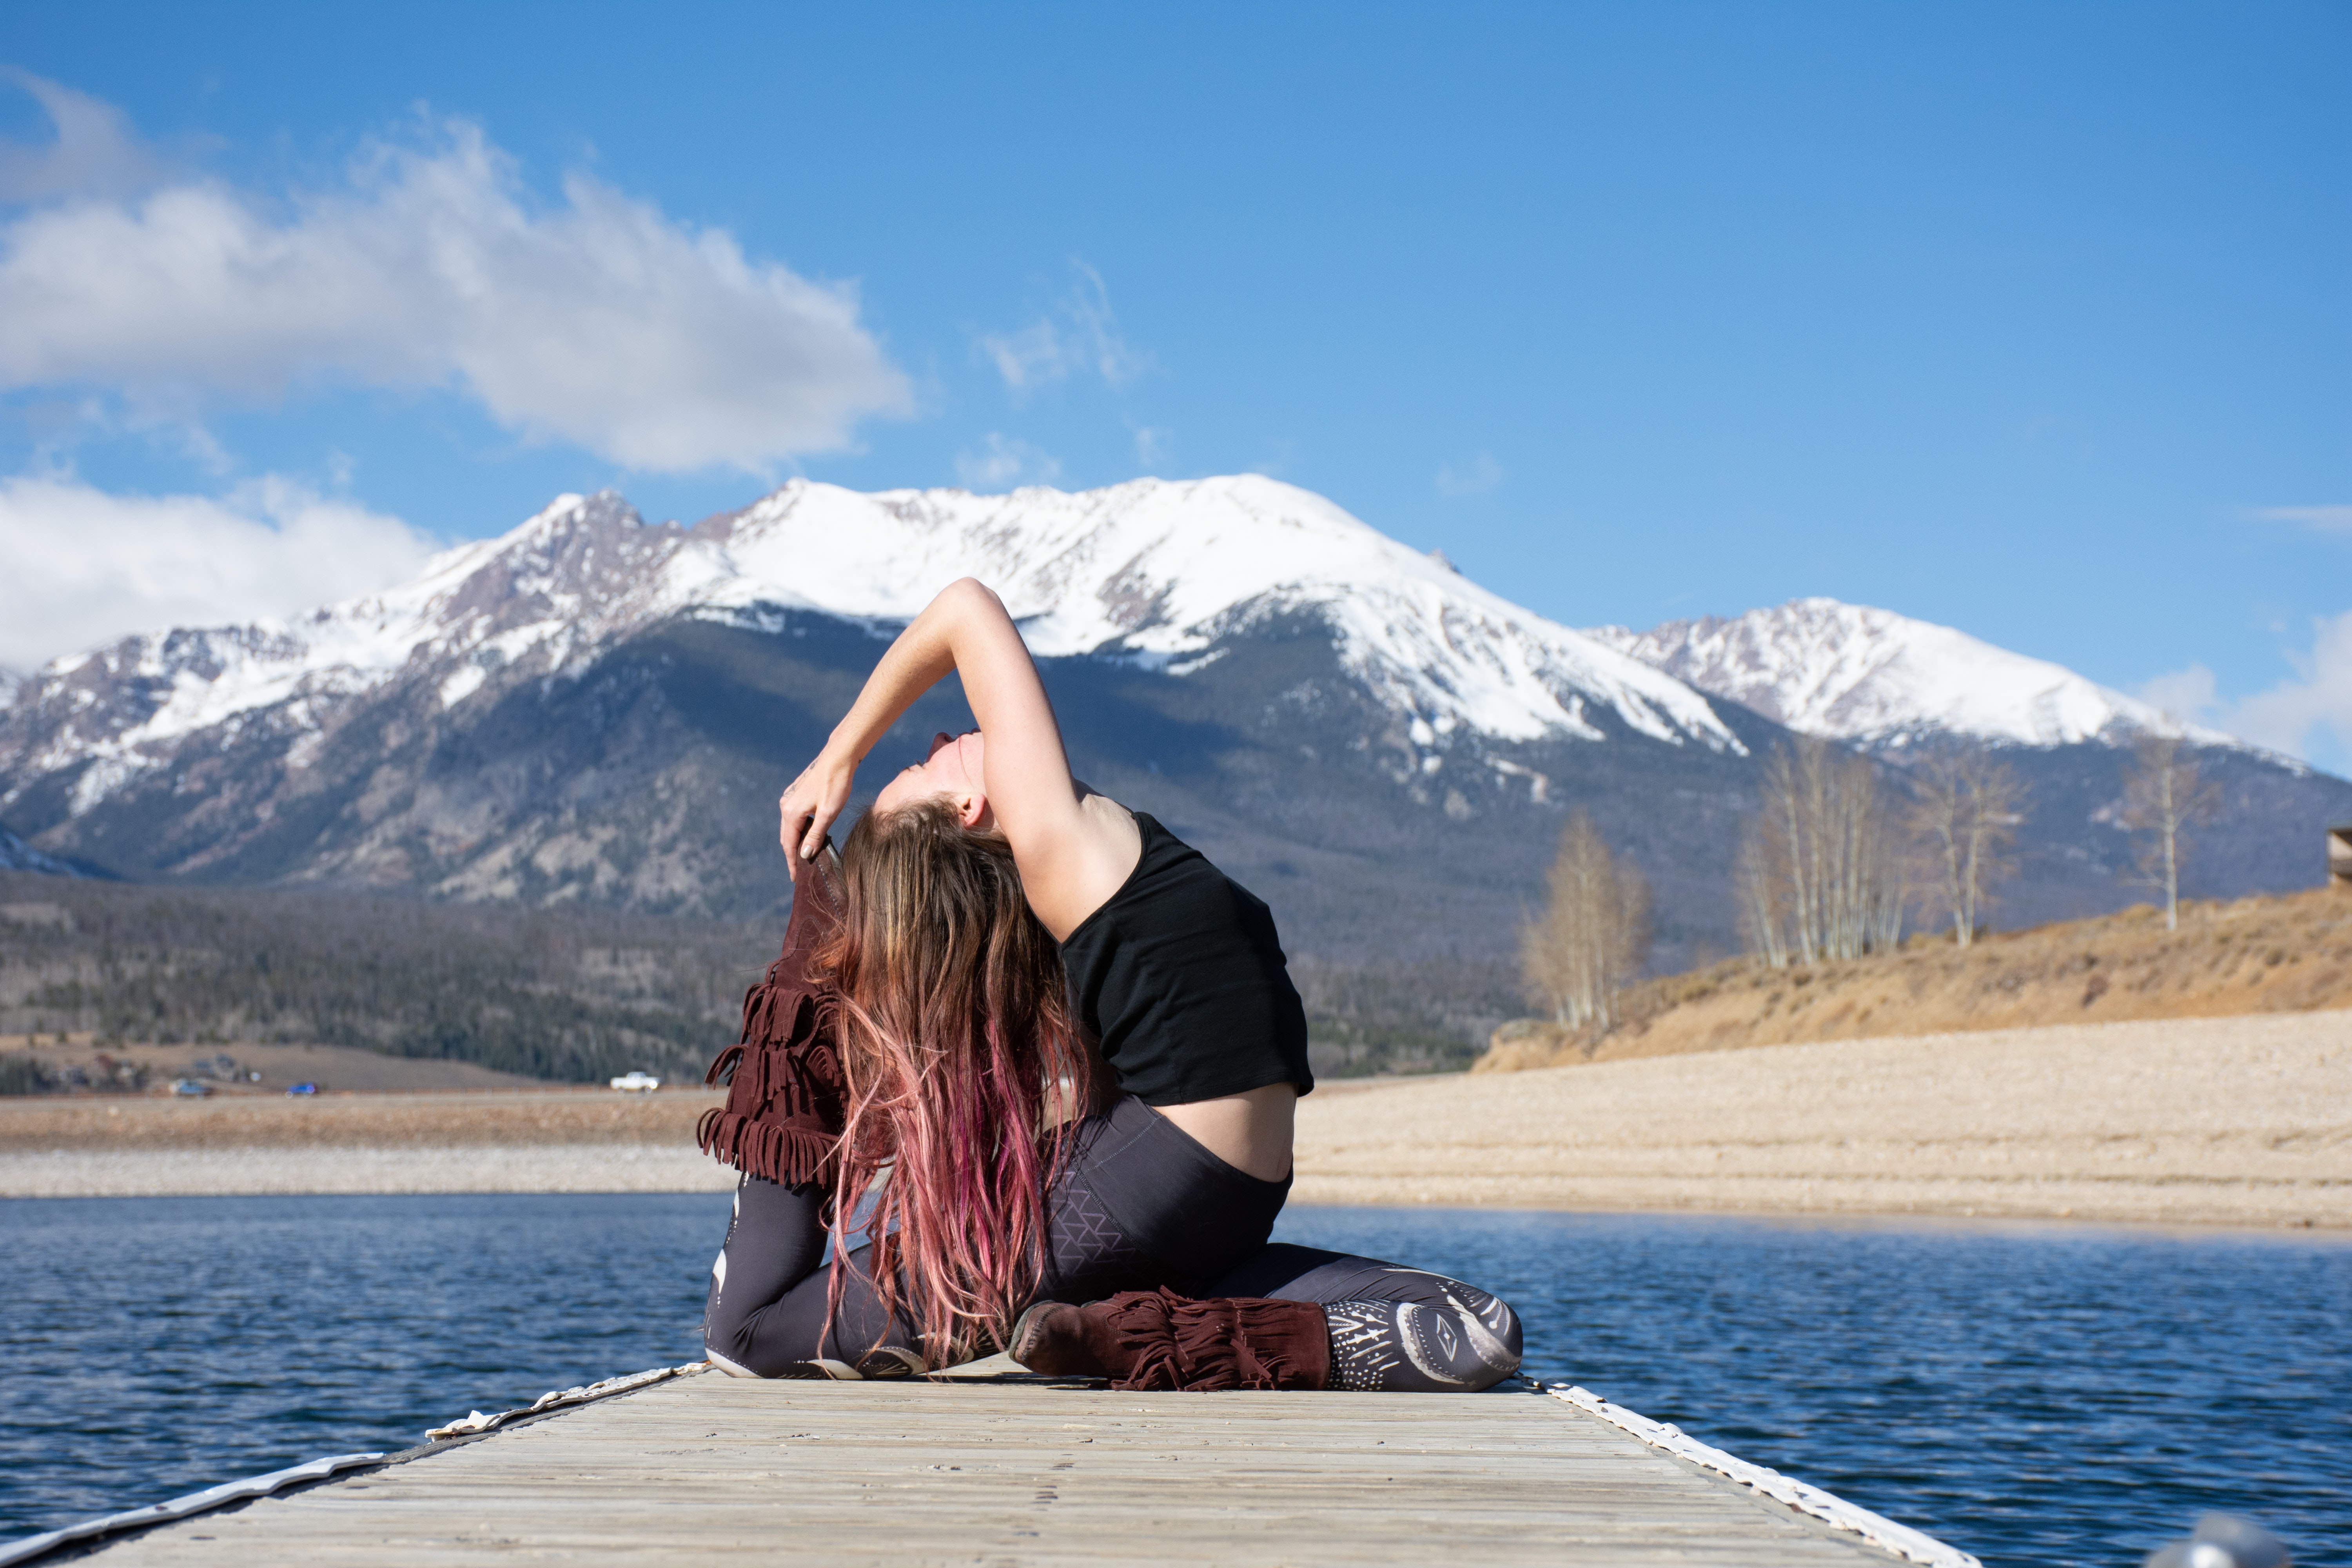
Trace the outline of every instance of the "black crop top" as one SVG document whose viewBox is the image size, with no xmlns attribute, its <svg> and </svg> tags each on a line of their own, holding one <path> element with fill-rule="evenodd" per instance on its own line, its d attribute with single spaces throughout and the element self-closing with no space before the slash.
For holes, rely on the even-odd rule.
<svg viewBox="0 0 2352 1568">
<path fill-rule="evenodd" d="M 1154 1106 L 1226 1097 L 1286 1080 L 1304 1094 L 1313 1088 L 1302 1002 L 1289 979 L 1269 908 L 1144 813 L 1135 813 L 1142 854 L 1125 884 L 1060 945 L 1080 1026 L 1096 1037 L 1120 1089 Z"/>
</svg>

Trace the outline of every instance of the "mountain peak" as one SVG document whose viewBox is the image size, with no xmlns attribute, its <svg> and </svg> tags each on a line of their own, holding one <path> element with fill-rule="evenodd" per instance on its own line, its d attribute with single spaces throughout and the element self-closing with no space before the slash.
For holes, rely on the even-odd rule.
<svg viewBox="0 0 2352 1568">
<path fill-rule="evenodd" d="M 2092 741 L 2118 742 L 2143 732 L 2179 733 L 2206 744 L 2242 744 L 2219 732 L 2188 725 L 2145 702 L 2095 683 L 2057 664 L 2001 649 L 1953 628 L 1884 610 L 1815 595 L 1730 617 L 1709 616 L 1669 622 L 1638 634 L 1621 626 L 1595 628 L 1589 635 L 1717 696 L 1739 703 L 1801 732 L 1890 750 L 1940 733 L 2000 744 L 2047 747 Z"/>
<path fill-rule="evenodd" d="M 866 493 L 799 481 L 697 532 L 665 569 L 674 608 L 722 617 L 765 604 L 814 608 L 878 623 L 908 620 L 947 582 L 971 575 L 996 589 L 1041 656 L 1114 653 L 1166 666 L 1206 652 L 1219 637 L 1285 616 L 1308 612 L 1331 625 L 1344 665 L 1405 716 L 1515 740 L 1558 732 L 1599 738 L 1589 712 L 1612 711 L 1630 729 L 1661 740 L 1737 751 L 1740 743 L 1689 687 L 1472 584 L 1448 566 L 1381 533 L 1324 498 L 1261 475 L 1246 474 L 1183 481 L 1144 479 L 1086 492 L 1032 487 L 998 496 L 947 489 Z"/>
</svg>

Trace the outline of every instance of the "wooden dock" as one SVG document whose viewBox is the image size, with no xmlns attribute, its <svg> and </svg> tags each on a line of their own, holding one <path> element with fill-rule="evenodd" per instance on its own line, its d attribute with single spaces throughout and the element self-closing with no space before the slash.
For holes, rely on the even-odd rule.
<svg viewBox="0 0 2352 1568">
<path fill-rule="evenodd" d="M 1738 1568 L 1897 1563 L 1891 1552 L 1643 1440 L 1607 1417 L 1525 1386 L 1473 1396 L 1331 1394 L 1140 1394 L 1042 1383 L 762 1383 L 692 1373 L 279 1494 L 80 1547 L 115 1568 L 142 1564 L 453 1564 L 517 1560 L 865 1564 L 1716 1563 Z M 1913 1536 L 1908 1559 L 1971 1566 L 1971 1558 Z"/>
</svg>

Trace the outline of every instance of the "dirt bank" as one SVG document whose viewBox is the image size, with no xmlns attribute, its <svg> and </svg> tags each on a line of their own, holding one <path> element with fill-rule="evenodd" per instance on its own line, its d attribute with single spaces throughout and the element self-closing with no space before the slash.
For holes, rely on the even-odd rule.
<svg viewBox="0 0 2352 1568">
<path fill-rule="evenodd" d="M 425 1149 L 606 1145 L 694 1148 L 694 1125 L 703 1111 L 724 1098 L 719 1091 L 699 1089 L 641 1094 L 541 1089 L 533 1091 L 215 1098 L 198 1100 L 87 1096 L 0 1099 L 0 1152 L 69 1151 L 312 1149 Z"/>
<path fill-rule="evenodd" d="M 692 1090 L 638 1095 L 541 1088 L 531 1091 L 326 1096 L 316 1099 L 229 1097 L 188 1101 L 132 1097 L 0 1099 L 0 1196 L 29 1197 L 309 1194 L 723 1191 L 734 1185 L 734 1173 L 698 1151 L 692 1131 L 702 1111 L 724 1098 L 717 1091 Z"/>
<path fill-rule="evenodd" d="M 1916 938 L 1895 952 L 1858 960 L 1771 971 L 1744 959 L 1645 983 L 1625 994 L 1626 1024 L 1598 1040 L 1534 1020 L 1504 1026 L 1472 1070 L 1486 1072 L 1786 1043 L 2136 1020 L 2233 1016 L 2352 1008 L 2352 895 L 2323 889 L 2298 895 L 2185 905 L 2179 931 L 2167 931 L 2160 912 L 2146 906 L 2108 917 L 1989 935 L 1962 951 L 1946 936 Z"/>
</svg>

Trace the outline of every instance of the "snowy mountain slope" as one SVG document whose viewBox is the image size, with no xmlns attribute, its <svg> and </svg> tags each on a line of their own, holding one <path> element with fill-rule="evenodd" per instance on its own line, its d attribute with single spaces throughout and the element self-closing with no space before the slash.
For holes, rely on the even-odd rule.
<svg viewBox="0 0 2352 1568">
<path fill-rule="evenodd" d="M 1447 732 L 1458 726 L 1508 740 L 1563 731 L 1599 740 L 1587 708 L 1611 710 L 1628 728 L 1658 740 L 1737 750 L 1738 742 L 1689 687 L 1478 587 L 1443 563 L 1397 543 L 1320 497 L 1257 475 L 1176 483 L 1148 479 L 1076 495 L 1036 488 L 997 498 L 943 490 L 865 494 L 797 481 L 728 521 L 723 537 L 693 540 L 666 573 L 677 603 L 715 609 L 777 602 L 891 621 L 910 617 L 940 585 L 967 574 L 996 586 L 1039 654 L 1070 656 L 1117 647 L 1175 668 L 1225 633 L 1283 612 L 1321 611 L 1338 637 L 1344 664 L 1397 709 Z"/>
<path fill-rule="evenodd" d="M 1115 652 L 1181 675 L 1220 637 L 1288 613 L 1317 612 L 1329 624 L 1344 667 L 1425 740 L 1467 731 L 1511 741 L 1557 734 L 1600 741 L 1603 714 L 1639 735 L 1737 753 L 1742 744 L 1696 691 L 1637 659 L 1511 605 L 1307 492 L 1255 475 L 1178 484 L 1150 479 L 1075 495 L 1039 488 L 995 497 L 950 490 L 859 493 L 797 479 L 749 509 L 694 526 L 644 525 L 617 496 L 564 497 L 505 536 L 444 553 L 413 584 L 278 622 L 131 637 L 109 648 L 55 661 L 26 680 L 0 749 L 5 807 L 35 779 L 79 767 L 71 809 L 85 813 L 196 735 L 260 722 L 281 730 L 293 762 L 341 703 L 398 679 L 431 678 L 446 709 L 483 690 L 575 669 L 617 638 L 683 613 L 757 627 L 777 609 L 803 608 L 875 624 L 904 621 L 946 583 L 967 574 L 997 586 L 1041 656 Z"/>
<path fill-rule="evenodd" d="M 2147 704 L 2095 683 L 2061 666 L 2001 649 L 1959 631 L 1882 610 L 1817 596 L 1741 615 L 1671 622 L 1637 634 L 1619 626 L 1591 629 L 1587 635 L 1710 693 L 1741 704 L 1800 732 L 1889 750 L 1939 733 L 1999 744 L 2048 747 L 2091 742 L 2121 743 L 2144 731 L 2179 733 L 2205 745 L 2241 746 L 2229 735 L 2181 723 Z"/>
</svg>

